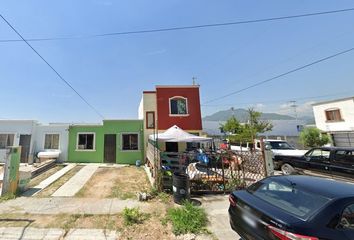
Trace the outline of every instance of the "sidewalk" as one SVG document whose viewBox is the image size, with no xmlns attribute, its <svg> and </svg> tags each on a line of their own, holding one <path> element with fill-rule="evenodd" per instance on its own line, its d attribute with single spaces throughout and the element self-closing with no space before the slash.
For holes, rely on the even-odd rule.
<svg viewBox="0 0 354 240">
<path fill-rule="evenodd" d="M 104 199 L 84 198 L 69 198 L 65 197 L 45 198 L 34 198 L 21 197 L 1 203 L 0 204 L 0 214 L 11 213 L 26 214 L 24 213 L 33 214 L 58 214 L 62 213 L 73 214 L 116 214 L 122 212 L 125 207 L 140 207 L 143 211 L 145 207 L 148 207 L 147 203 L 139 202 L 135 200 Z"/>
<path fill-rule="evenodd" d="M 218 239 L 227 240 L 239 240 L 240 236 L 235 232 L 231 229 L 229 221 L 228 210 L 229 206 L 228 195 L 211 195 L 209 196 L 207 195 L 196 199 L 202 202 L 202 206 L 206 211 L 208 215 L 209 221 L 210 223 L 208 228 Z"/>
<path fill-rule="evenodd" d="M 53 196 L 58 197 L 73 197 L 85 184 L 92 176 L 98 168 L 100 166 L 96 165 L 86 165 L 77 173 L 71 178 L 55 192 L 51 195 Z"/>
<path fill-rule="evenodd" d="M 120 234 L 115 231 L 111 231 L 100 229 L 72 229 L 65 235 L 65 229 L 57 229 L 53 228 L 49 229 L 41 228 L 35 228 L 27 227 L 29 228 L 21 227 L 0 227 L 0 239 L 13 240 L 17 239 L 26 240 L 59 240 L 63 239 L 68 240 L 114 240 L 118 238 Z"/>
</svg>

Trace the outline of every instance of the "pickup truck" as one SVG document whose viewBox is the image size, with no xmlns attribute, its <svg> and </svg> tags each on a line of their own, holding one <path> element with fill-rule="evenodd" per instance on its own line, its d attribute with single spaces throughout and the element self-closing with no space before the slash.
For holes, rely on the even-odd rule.
<svg viewBox="0 0 354 240">
<path fill-rule="evenodd" d="M 278 155 L 273 158 L 275 169 L 280 169 L 286 175 L 292 174 L 298 172 L 303 172 L 310 171 L 310 173 L 316 173 L 334 176 L 349 178 L 354 178 L 354 148 L 323 147 L 317 147 L 319 148 L 314 148 L 305 153 L 303 156 L 283 156 Z"/>
<path fill-rule="evenodd" d="M 267 139 L 263 139 L 265 148 L 272 151 L 274 157 L 275 156 L 283 155 L 290 156 L 302 156 L 308 151 L 304 150 L 300 150 L 296 149 L 290 145 L 287 141 L 283 140 Z M 257 150 L 261 150 L 261 147 L 260 140 L 255 140 L 255 149 Z"/>
</svg>

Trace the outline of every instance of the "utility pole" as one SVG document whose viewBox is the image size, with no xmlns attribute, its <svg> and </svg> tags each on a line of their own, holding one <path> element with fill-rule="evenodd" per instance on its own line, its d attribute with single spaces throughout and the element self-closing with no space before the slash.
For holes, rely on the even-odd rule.
<svg viewBox="0 0 354 240">
<path fill-rule="evenodd" d="M 293 108 L 295 119 L 296 121 L 298 119 L 297 114 L 297 109 L 298 105 L 296 105 L 296 101 L 290 101 L 289 104 L 290 107 Z"/>
</svg>

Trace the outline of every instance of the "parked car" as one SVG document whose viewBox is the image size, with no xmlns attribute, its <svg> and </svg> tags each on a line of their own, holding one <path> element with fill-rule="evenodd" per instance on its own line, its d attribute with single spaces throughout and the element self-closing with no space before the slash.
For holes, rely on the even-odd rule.
<svg viewBox="0 0 354 240">
<path fill-rule="evenodd" d="M 298 175 L 291 176 L 275 176 L 266 178 L 252 185 L 245 190 L 236 191 L 229 195 L 229 199 L 230 205 L 229 210 L 230 224 L 232 229 L 238 233 L 243 240 L 258 240 L 262 239 L 269 240 L 318 240 L 322 239 L 331 240 L 354 240 L 354 184 L 317 177 Z"/>
<path fill-rule="evenodd" d="M 275 156 L 273 160 L 274 160 L 274 165 L 276 169 L 281 169 L 284 174 L 287 175 L 305 170 L 309 170 L 313 172 L 318 173 L 336 176 L 354 178 L 354 148 L 321 147 L 317 148 L 314 148 L 310 150 L 302 156 Z"/>
<path fill-rule="evenodd" d="M 297 149 L 290 145 L 287 141 L 283 140 L 269 139 L 263 139 L 265 148 L 272 151 L 274 157 L 275 156 L 285 155 L 290 156 L 303 156 L 306 152 L 306 150 L 301 150 Z M 261 150 L 261 145 L 260 140 L 255 140 L 255 149 L 257 150 Z"/>
</svg>

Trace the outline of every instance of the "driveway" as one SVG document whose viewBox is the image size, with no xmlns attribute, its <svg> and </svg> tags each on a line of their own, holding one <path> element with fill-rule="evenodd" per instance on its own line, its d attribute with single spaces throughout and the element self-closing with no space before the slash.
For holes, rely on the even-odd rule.
<svg viewBox="0 0 354 240">
<path fill-rule="evenodd" d="M 208 195 L 197 198 L 195 198 L 202 202 L 202 206 L 206 211 L 208 215 L 210 223 L 209 230 L 220 240 L 236 240 L 240 239 L 239 235 L 234 232 L 231 228 L 229 223 L 228 208 L 229 206 L 228 195 Z"/>
</svg>

